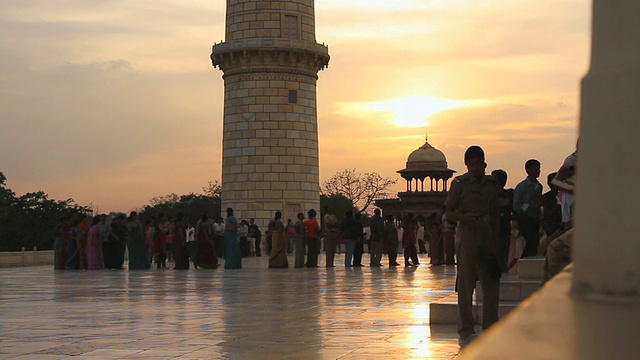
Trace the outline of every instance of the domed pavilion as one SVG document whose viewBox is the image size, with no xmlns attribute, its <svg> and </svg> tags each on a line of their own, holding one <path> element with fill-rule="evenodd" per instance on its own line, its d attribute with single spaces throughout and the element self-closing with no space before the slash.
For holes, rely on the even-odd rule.
<svg viewBox="0 0 640 360">
<path fill-rule="evenodd" d="M 398 198 L 377 200 L 376 204 L 382 211 L 385 216 L 391 214 L 399 218 L 404 217 L 407 213 L 412 212 L 418 217 L 425 218 L 434 213 L 442 212 L 448 192 L 449 182 L 455 171 L 449 168 L 444 153 L 430 145 L 427 137 L 424 144 L 409 155 L 404 169 L 397 171 L 406 182 L 406 191 L 398 193 Z"/>
</svg>

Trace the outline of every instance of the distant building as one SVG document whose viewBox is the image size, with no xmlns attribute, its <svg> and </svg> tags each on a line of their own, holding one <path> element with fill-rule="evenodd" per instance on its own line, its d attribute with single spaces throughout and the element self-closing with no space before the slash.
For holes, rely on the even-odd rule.
<svg viewBox="0 0 640 360">
<path fill-rule="evenodd" d="M 392 214 L 397 218 L 401 218 L 409 212 L 413 212 L 417 217 L 425 219 L 431 214 L 441 212 L 448 194 L 449 181 L 452 177 L 455 171 L 449 168 L 444 154 L 429 144 L 427 136 L 424 144 L 408 156 L 405 168 L 397 171 L 406 182 L 406 191 L 398 193 L 398 198 L 376 200 L 375 205 L 381 209 L 384 216 Z"/>
</svg>

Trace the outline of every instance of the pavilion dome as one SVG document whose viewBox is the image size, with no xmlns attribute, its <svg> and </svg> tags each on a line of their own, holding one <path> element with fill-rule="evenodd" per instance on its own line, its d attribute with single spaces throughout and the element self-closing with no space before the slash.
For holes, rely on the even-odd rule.
<svg viewBox="0 0 640 360">
<path fill-rule="evenodd" d="M 408 168 L 428 166 L 435 167 L 447 168 L 447 161 L 444 153 L 434 147 L 428 143 L 428 138 L 425 139 L 425 144 L 416 150 L 413 151 L 408 157 L 406 166 Z"/>
</svg>

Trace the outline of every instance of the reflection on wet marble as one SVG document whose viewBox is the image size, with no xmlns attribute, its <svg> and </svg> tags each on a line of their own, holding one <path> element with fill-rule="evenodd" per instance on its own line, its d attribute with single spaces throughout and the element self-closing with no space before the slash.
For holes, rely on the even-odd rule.
<svg viewBox="0 0 640 360">
<path fill-rule="evenodd" d="M 268 257 L 243 259 L 243 270 L 193 270 L 186 271 L 161 270 L 137 271 L 54 271 L 49 267 L 0 269 L 0 359 L 60 359 L 70 357 L 77 359 L 324 359 L 450 359 L 458 356 L 457 333 L 454 325 L 429 326 L 429 304 L 452 293 L 455 274 L 454 267 L 421 265 L 417 268 L 351 268 L 267 269 Z M 366 253 L 362 263 L 369 263 Z M 337 264 L 344 262 L 338 254 Z M 420 260 L 427 265 L 428 257 Z"/>
</svg>

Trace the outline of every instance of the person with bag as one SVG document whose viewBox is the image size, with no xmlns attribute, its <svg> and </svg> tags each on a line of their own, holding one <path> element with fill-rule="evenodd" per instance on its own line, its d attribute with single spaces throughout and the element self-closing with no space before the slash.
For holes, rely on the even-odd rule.
<svg viewBox="0 0 640 360">
<path fill-rule="evenodd" d="M 576 150 L 565 159 L 552 183 L 559 190 L 557 195 L 558 203 L 561 208 L 561 214 L 564 231 L 573 227 L 572 221 L 573 217 L 573 211 L 575 199 L 574 190 L 575 192 L 575 182 L 577 159 L 577 152 L 578 144 L 576 144 Z"/>
</svg>

